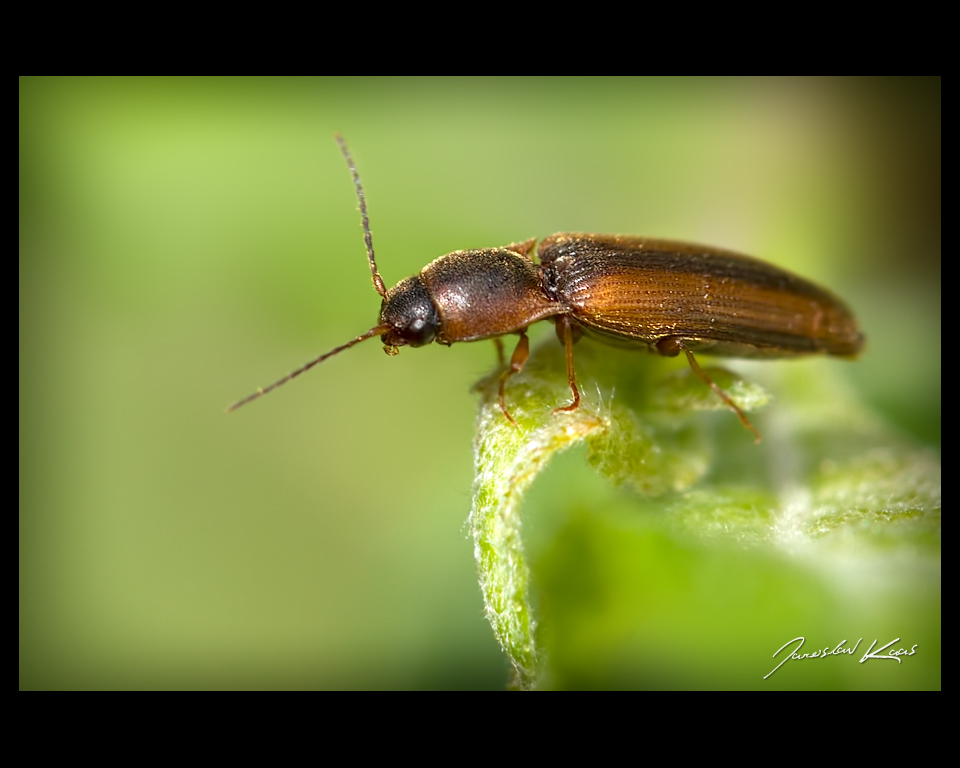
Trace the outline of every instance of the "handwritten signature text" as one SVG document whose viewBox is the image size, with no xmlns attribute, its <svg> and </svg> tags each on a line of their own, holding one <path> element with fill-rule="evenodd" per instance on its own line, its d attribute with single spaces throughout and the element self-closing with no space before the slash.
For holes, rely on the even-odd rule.
<svg viewBox="0 0 960 768">
<path fill-rule="evenodd" d="M 763 680 L 769 677 L 788 661 L 817 658 L 826 658 L 831 656 L 854 655 L 863 638 L 858 639 L 854 647 L 845 647 L 847 640 L 843 640 L 832 649 L 828 646 L 808 653 L 799 653 L 805 642 L 805 637 L 800 636 L 786 643 L 773 654 L 774 658 L 790 646 L 796 643 L 796 645 L 771 672 L 764 676 Z M 900 641 L 899 637 L 874 651 L 878 641 L 874 640 L 867 651 L 858 662 L 862 664 L 871 659 L 890 659 L 902 662 L 901 657 L 915 655 L 918 644 L 914 644 L 909 650 L 902 648 L 891 650 L 886 654 L 882 653 Z"/>
</svg>

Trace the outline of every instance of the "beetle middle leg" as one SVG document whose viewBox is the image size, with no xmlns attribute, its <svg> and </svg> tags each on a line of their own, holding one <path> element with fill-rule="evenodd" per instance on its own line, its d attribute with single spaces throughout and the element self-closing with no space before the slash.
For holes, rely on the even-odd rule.
<svg viewBox="0 0 960 768">
<path fill-rule="evenodd" d="M 556 331 L 559 338 L 565 347 L 568 380 L 573 396 L 573 401 L 568 405 L 554 409 L 554 414 L 561 412 L 570 412 L 579 408 L 580 400 L 580 395 L 576 380 L 573 358 L 573 346 L 582 331 L 579 327 L 575 327 L 569 317 L 561 315 L 556 318 Z"/>
<path fill-rule="evenodd" d="M 674 337 L 666 337 L 659 340 L 655 345 L 660 355 L 674 357 L 681 349 L 685 354 L 689 364 L 694 373 L 718 395 L 735 413 L 743 425 L 755 435 L 755 443 L 759 443 L 761 439 L 760 433 L 749 420 L 743 412 L 722 388 L 718 385 L 703 371 L 682 339 Z"/>
<path fill-rule="evenodd" d="M 508 378 L 515 374 L 520 372 L 529 356 L 529 341 L 525 329 L 518 331 L 520 338 L 512 355 L 509 368 L 502 373 L 500 377 L 499 390 L 499 402 L 502 412 L 509 422 L 519 429 L 519 425 L 511 416 L 505 404 L 505 385 Z M 502 362 L 502 345 L 498 345 L 498 350 L 500 353 Z"/>
</svg>

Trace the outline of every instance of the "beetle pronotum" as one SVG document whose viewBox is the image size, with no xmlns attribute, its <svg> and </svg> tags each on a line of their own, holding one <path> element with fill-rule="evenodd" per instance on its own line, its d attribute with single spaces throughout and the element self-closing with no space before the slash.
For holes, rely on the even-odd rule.
<svg viewBox="0 0 960 768">
<path fill-rule="evenodd" d="M 353 177 L 361 211 L 365 244 L 374 286 L 383 299 L 377 326 L 230 406 L 229 412 L 269 392 L 341 351 L 373 337 L 382 337 L 385 351 L 394 356 L 400 346 L 420 347 L 433 341 L 445 345 L 517 334 L 521 337 L 499 382 L 499 403 L 505 417 L 515 425 L 504 399 L 506 381 L 521 370 L 530 352 L 526 328 L 536 321 L 551 319 L 564 349 L 572 401 L 554 412 L 577 410 L 581 401 L 574 368 L 573 345 L 584 332 L 609 343 L 637 345 L 666 357 L 684 353 L 694 373 L 717 393 L 759 441 L 759 433 L 729 396 L 701 369 L 693 353 L 752 358 L 777 358 L 822 353 L 852 358 L 861 350 L 864 340 L 848 307 L 830 292 L 786 271 L 750 257 L 711 247 L 631 236 L 559 233 L 539 241 L 531 239 L 504 247 L 453 252 L 431 262 L 418 273 L 387 289 L 377 269 L 364 193 L 355 164 L 342 137 L 336 137 Z"/>
</svg>

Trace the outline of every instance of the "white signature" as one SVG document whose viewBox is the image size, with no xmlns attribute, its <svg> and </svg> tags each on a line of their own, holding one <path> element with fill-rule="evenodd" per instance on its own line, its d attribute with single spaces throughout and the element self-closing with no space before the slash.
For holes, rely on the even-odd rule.
<svg viewBox="0 0 960 768">
<path fill-rule="evenodd" d="M 786 643 L 772 655 L 775 659 L 784 649 L 794 643 L 799 644 L 770 672 L 762 679 L 767 679 L 786 662 L 794 659 L 825 658 L 829 656 L 854 655 L 862 639 L 861 637 L 852 648 L 845 648 L 846 638 L 831 650 L 829 646 L 809 653 L 798 653 L 805 643 L 805 638 L 801 636 Z M 875 639 L 858 663 L 862 664 L 870 659 L 892 659 L 901 663 L 901 656 L 911 656 L 915 654 L 918 644 L 914 644 L 910 650 L 902 648 L 892 650 L 887 654 L 882 654 L 885 650 L 900 640 L 899 636 L 874 652 L 874 648 L 878 641 Z"/>
</svg>

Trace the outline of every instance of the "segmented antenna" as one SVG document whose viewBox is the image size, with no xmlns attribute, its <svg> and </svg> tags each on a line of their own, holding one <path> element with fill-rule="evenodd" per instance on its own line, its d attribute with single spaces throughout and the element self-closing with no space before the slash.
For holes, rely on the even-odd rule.
<svg viewBox="0 0 960 768">
<path fill-rule="evenodd" d="M 228 406 L 227 411 L 231 412 L 248 403 L 261 397 L 327 359 L 367 339 L 380 336 L 390 330 L 389 325 L 378 325 L 352 340 L 322 355 L 265 388 L 260 388 L 254 393 Z M 346 160 L 354 180 L 362 216 L 363 233 L 374 286 L 378 293 L 385 298 L 386 288 L 376 266 L 368 215 L 363 189 L 352 157 L 342 136 L 335 134 L 336 139 Z"/>
<path fill-rule="evenodd" d="M 310 369 L 328 358 L 341 352 L 363 341 L 373 337 L 380 336 L 388 331 L 390 327 L 386 325 L 378 325 L 349 342 L 334 349 L 309 362 L 303 366 L 265 388 L 260 388 L 254 393 L 234 403 L 227 408 L 227 412 L 231 412 L 244 405 L 266 394 Z"/>
<path fill-rule="evenodd" d="M 364 238 L 374 286 L 381 297 L 385 297 L 386 289 L 381 276 L 378 271 L 375 259 L 367 209 L 363 189 L 355 164 L 344 139 L 340 134 L 336 133 L 335 138 L 339 145 L 342 153 L 346 160 L 354 181 L 361 211 L 364 234 Z"/>
</svg>

